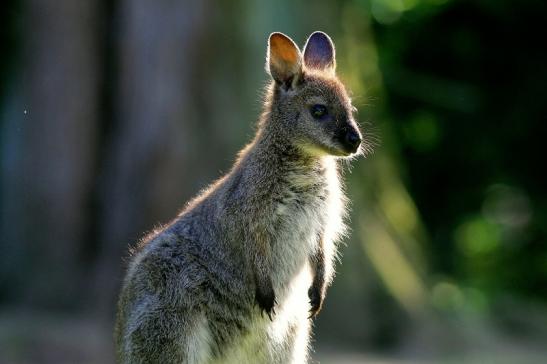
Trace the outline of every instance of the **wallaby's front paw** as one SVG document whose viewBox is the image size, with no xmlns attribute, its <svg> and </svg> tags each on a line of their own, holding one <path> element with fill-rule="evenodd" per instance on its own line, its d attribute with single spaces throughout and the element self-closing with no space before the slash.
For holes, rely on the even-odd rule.
<svg viewBox="0 0 547 364">
<path fill-rule="evenodd" d="M 310 287 L 308 291 L 308 295 L 310 300 L 310 307 L 309 314 L 310 314 L 308 318 L 313 318 L 318 314 L 322 307 L 322 304 L 324 299 L 325 291 L 324 289 L 314 285 Z"/>
<path fill-rule="evenodd" d="M 257 288 L 255 295 L 256 301 L 261 311 L 261 316 L 265 312 L 271 321 L 273 321 L 272 316 L 276 314 L 274 306 L 277 304 L 274 290 L 270 287 L 269 289 L 263 289 Z"/>
</svg>

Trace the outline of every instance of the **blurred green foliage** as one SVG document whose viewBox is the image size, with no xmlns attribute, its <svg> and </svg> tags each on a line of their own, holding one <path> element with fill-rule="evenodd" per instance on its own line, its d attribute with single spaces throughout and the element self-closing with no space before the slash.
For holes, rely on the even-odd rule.
<svg viewBox="0 0 547 364">
<path fill-rule="evenodd" d="M 404 157 L 405 181 L 417 205 L 431 238 L 428 251 L 433 271 L 451 276 L 464 285 L 483 290 L 490 296 L 507 291 L 545 301 L 547 297 L 545 267 L 547 263 L 546 236 L 546 195 L 547 177 L 544 166 L 543 137 L 547 131 L 543 86 L 547 80 L 547 59 L 541 30 L 547 11 L 546 2 L 536 1 L 513 2 L 507 1 L 385 1 L 404 5 L 402 12 L 395 21 L 392 15 L 378 18 L 374 26 L 388 101 L 386 111 L 392 119 L 400 150 Z"/>
</svg>

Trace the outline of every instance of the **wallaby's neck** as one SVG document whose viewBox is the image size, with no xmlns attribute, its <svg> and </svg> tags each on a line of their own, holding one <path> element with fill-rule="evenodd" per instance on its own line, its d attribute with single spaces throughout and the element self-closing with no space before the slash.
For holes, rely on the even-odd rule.
<svg viewBox="0 0 547 364">
<path fill-rule="evenodd" d="M 270 111 L 262 115 L 267 119 L 261 120 L 261 127 L 255 138 L 253 147 L 251 153 L 253 153 L 253 159 L 265 159 L 272 167 L 285 165 L 288 166 L 299 166 L 305 169 L 306 167 L 315 168 L 322 164 L 322 159 L 326 157 L 313 156 L 308 153 L 298 146 L 295 140 L 290 134 L 290 127 L 283 125 L 280 121 L 275 119 L 278 115 Z"/>
</svg>

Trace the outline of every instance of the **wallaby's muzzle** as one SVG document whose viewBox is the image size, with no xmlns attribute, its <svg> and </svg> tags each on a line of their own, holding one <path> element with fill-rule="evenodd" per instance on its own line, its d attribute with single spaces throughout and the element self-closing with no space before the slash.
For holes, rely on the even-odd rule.
<svg viewBox="0 0 547 364">
<path fill-rule="evenodd" d="M 345 147 L 347 147 L 352 153 L 356 152 L 358 148 L 361 143 L 361 138 L 357 131 L 351 129 L 346 133 L 345 140 Z"/>
<path fill-rule="evenodd" d="M 361 136 L 358 130 L 351 126 L 349 126 L 343 129 L 343 134 L 338 138 L 337 138 L 343 149 L 345 153 L 350 154 L 356 153 L 361 143 Z"/>
</svg>

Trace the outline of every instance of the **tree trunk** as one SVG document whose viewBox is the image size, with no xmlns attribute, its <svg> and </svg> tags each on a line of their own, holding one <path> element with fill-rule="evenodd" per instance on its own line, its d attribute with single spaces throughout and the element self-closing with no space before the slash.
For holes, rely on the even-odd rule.
<svg viewBox="0 0 547 364">
<path fill-rule="evenodd" d="M 94 161 L 98 97 L 98 75 L 97 2 L 65 0 L 51 1 L 34 0 L 26 3 L 27 23 L 33 26 L 26 28 L 22 57 L 21 76 L 15 97 L 8 101 L 8 111 L 5 115 L 2 169 L 5 178 L 2 190 L 2 229 L 5 240 L 0 262 L 8 277 L 5 283 L 16 292 L 14 300 L 22 299 L 35 306 L 72 306 L 81 297 L 79 279 L 83 273 L 79 262 L 82 244 L 86 239 L 89 226 L 89 209 Z"/>
<path fill-rule="evenodd" d="M 122 2 L 119 10 L 121 27 L 118 100 L 115 109 L 118 127 L 111 141 L 110 159 L 106 161 L 102 197 L 103 215 L 101 238 L 102 249 L 97 269 L 95 298 L 100 313 L 111 313 L 114 301 L 119 289 L 123 270 L 121 257 L 127 256 L 128 247 L 135 244 L 145 231 L 152 229 L 152 222 L 164 222 L 174 217 L 190 190 L 187 180 L 192 180 L 192 162 L 198 159 L 190 154 L 197 149 L 196 132 L 199 117 L 192 107 L 192 92 L 193 70 L 198 62 L 200 31 L 205 19 L 204 2 L 192 2 L 127 0 Z"/>
</svg>

